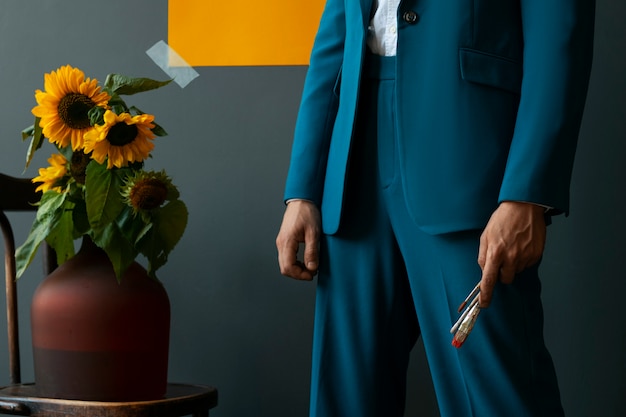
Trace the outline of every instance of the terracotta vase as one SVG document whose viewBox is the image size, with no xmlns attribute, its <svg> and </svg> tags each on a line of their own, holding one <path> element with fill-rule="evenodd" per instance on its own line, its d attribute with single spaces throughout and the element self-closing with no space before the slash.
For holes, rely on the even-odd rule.
<svg viewBox="0 0 626 417">
<path fill-rule="evenodd" d="M 163 397 L 167 383 L 170 318 L 170 306 L 167 294 L 161 283 L 150 278 L 143 267 L 136 263 L 132 265 L 118 283 L 107 255 L 86 237 L 78 253 L 51 273 L 39 286 L 34 295 L 31 310 L 31 319 L 36 389 L 40 395 L 56 398 L 103 401 L 133 401 L 158 399 Z"/>
</svg>

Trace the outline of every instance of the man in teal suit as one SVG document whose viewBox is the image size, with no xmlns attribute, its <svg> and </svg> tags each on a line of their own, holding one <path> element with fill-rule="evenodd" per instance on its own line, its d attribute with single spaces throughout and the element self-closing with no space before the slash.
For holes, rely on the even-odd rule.
<svg viewBox="0 0 626 417">
<path fill-rule="evenodd" d="M 311 417 L 399 417 L 403 415 L 409 353 L 417 337 L 422 335 L 441 413 L 445 417 L 563 416 L 553 363 L 544 343 L 538 269 L 550 215 L 569 212 L 569 184 L 590 71 L 593 39 L 595 0 L 327 0 L 313 49 L 297 122 L 285 194 L 287 208 L 277 240 L 281 273 L 296 279 L 311 280 L 318 273 L 310 413 Z M 458 316 L 456 308 L 480 278 L 480 306 L 484 309 L 469 340 L 459 350 L 451 346 L 449 329 Z M 304 244 L 304 254 L 298 259 L 298 247 Z"/>
</svg>

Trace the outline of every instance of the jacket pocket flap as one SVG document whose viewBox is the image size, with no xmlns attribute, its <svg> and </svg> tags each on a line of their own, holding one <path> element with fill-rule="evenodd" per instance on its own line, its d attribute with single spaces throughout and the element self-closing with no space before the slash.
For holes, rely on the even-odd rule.
<svg viewBox="0 0 626 417">
<path fill-rule="evenodd" d="M 522 78 L 522 64 L 507 58 L 471 49 L 461 48 L 459 51 L 460 56 L 461 78 L 467 81 L 499 88 L 520 95 Z"/>
</svg>

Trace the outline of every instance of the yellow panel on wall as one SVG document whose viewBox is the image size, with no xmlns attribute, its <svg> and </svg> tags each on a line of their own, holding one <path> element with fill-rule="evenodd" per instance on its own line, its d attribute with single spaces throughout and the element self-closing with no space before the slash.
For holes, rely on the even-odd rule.
<svg viewBox="0 0 626 417">
<path fill-rule="evenodd" d="M 237 66 L 260 65 L 307 65 L 314 38 L 326 0 L 168 0 L 168 43 L 190 66 Z"/>
</svg>

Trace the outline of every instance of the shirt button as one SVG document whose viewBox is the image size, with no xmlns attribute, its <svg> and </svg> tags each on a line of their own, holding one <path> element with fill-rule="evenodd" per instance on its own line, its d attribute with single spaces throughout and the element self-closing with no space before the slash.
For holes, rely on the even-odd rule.
<svg viewBox="0 0 626 417">
<path fill-rule="evenodd" d="M 393 26 L 389 28 L 390 32 L 390 33 L 395 34 L 396 34 L 396 32 L 397 30 L 395 26 Z"/>
<path fill-rule="evenodd" d="M 416 12 L 412 11 L 407 11 L 405 12 L 404 12 L 402 17 L 404 21 L 410 24 L 414 24 L 417 23 L 418 19 L 418 15 Z"/>
</svg>

